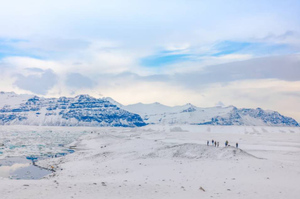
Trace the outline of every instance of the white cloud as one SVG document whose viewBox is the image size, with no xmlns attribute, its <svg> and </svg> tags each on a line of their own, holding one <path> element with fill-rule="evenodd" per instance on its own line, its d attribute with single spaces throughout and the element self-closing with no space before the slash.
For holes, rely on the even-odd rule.
<svg viewBox="0 0 300 199">
<path fill-rule="evenodd" d="M 175 105 L 191 102 L 199 106 L 212 106 L 220 101 L 242 107 L 257 106 L 264 108 L 276 109 L 300 118 L 293 107 L 298 107 L 299 101 L 297 95 L 299 85 L 299 56 L 286 56 L 254 60 L 261 54 L 253 52 L 237 52 L 217 57 L 211 55 L 214 44 L 228 40 L 246 42 L 261 42 L 286 45 L 296 52 L 300 50 L 299 1 L 292 1 L 288 4 L 282 1 L 249 1 L 245 2 L 216 0 L 208 1 L 185 1 L 181 0 L 149 1 L 130 0 L 125 2 L 120 0 L 103 1 L 93 0 L 78 1 L 70 0 L 59 1 L 55 0 L 50 1 L 32 0 L 25 1 L 17 0 L 1 2 L 0 13 L 0 26 L 3 27 L 0 33 L 0 78 L 0 90 L 14 91 L 19 93 L 37 91 L 30 88 L 21 89 L 15 85 L 20 73 L 24 79 L 34 76 L 38 80 L 44 73 L 27 69 L 32 68 L 53 71 L 57 79 L 56 85 L 46 86 L 47 93 L 41 93 L 47 96 L 72 95 L 83 93 L 89 93 L 97 96 L 101 93 L 114 98 L 122 103 L 147 102 L 159 101 L 166 104 Z M 173 54 L 189 54 L 191 60 L 160 67 L 142 67 L 139 62 L 141 58 L 149 56 L 162 51 L 173 51 Z M 95 82 L 91 87 L 78 85 L 71 88 L 67 85 L 68 75 L 77 73 L 82 81 Z"/>
<path fill-rule="evenodd" d="M 55 61 L 50 61 L 44 60 L 28 57 L 7 57 L 2 60 L 1 64 L 10 66 L 9 67 L 8 70 L 10 70 L 16 72 L 26 72 L 26 69 L 29 68 L 39 68 L 44 70 L 51 69 L 56 72 L 60 72 L 65 70 L 64 69 L 63 65 Z"/>
</svg>

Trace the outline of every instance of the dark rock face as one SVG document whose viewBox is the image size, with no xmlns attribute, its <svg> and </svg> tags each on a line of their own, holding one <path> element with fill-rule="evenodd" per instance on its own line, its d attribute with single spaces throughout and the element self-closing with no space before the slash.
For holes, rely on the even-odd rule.
<svg viewBox="0 0 300 199">
<path fill-rule="evenodd" d="M 249 109 L 241 108 L 243 109 L 238 109 L 234 107 L 228 116 L 224 117 L 218 116 L 212 118 L 211 121 L 203 123 L 198 123 L 198 125 L 249 125 L 249 122 L 246 121 L 245 118 L 249 118 L 260 119 L 264 125 L 277 126 L 285 126 L 298 127 L 299 125 L 296 120 L 292 118 L 284 116 L 275 111 L 265 111 L 260 108 L 253 109 Z"/>
<path fill-rule="evenodd" d="M 15 124 L 41 125 L 58 126 L 101 126 L 124 127 L 133 127 L 146 125 L 140 116 L 122 109 L 112 104 L 108 101 L 101 99 L 97 99 L 87 95 L 79 95 L 78 97 L 72 98 L 61 97 L 57 99 L 55 98 L 40 98 L 36 96 L 29 99 L 25 102 L 13 108 L 6 106 L 0 109 L 0 124 L 4 125 Z"/>
<path fill-rule="evenodd" d="M 86 95 L 80 95 L 73 98 L 69 97 L 51 98 L 43 98 L 29 95 L 25 96 L 10 93 L 0 92 L 0 97 L 3 103 L 0 107 L 0 125 L 31 125 L 54 126 L 96 126 L 119 127 L 138 127 L 146 125 L 145 121 L 150 124 L 182 124 L 211 125 L 266 126 L 282 126 L 299 127 L 297 121 L 292 118 L 284 116 L 275 111 L 266 111 L 260 108 L 252 109 L 243 108 L 239 109 L 233 106 L 225 107 L 199 108 L 190 104 L 188 104 L 179 109 L 170 107 L 167 112 L 163 112 L 156 109 L 158 113 L 144 114 L 141 112 L 131 113 L 137 110 L 147 110 L 147 105 L 142 106 L 139 104 L 137 109 L 126 109 L 126 107 L 112 102 L 108 99 L 99 99 Z M 143 115 L 143 120 L 139 114 Z"/>
</svg>

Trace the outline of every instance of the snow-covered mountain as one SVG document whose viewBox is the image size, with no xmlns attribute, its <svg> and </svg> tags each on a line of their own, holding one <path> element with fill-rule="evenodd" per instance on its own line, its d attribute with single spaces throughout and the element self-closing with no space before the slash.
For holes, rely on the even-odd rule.
<svg viewBox="0 0 300 199">
<path fill-rule="evenodd" d="M 143 126 L 147 124 L 182 124 L 205 125 L 235 125 L 258 126 L 300 126 L 293 118 L 284 116 L 275 111 L 265 111 L 260 108 L 254 109 L 237 108 L 233 106 L 225 107 L 220 106 L 208 108 L 200 108 L 190 104 L 172 107 L 163 105 L 159 103 L 145 104 L 141 103 L 125 106 L 117 102 L 111 98 L 96 99 L 88 95 L 80 95 L 75 97 L 45 98 L 29 95 L 18 95 L 14 93 L 0 92 L 0 125 L 37 125 L 60 126 L 119 126 L 128 127 Z"/>
<path fill-rule="evenodd" d="M 62 97 L 58 98 L 45 98 L 29 95 L 18 95 L 14 93 L 10 93 L 0 92 L 0 125 L 34 125 L 57 126 L 116 126 L 129 127 L 142 126 L 146 125 L 139 115 L 126 111 L 104 99 L 97 99 L 87 95 L 80 95 L 73 98 Z"/>
<path fill-rule="evenodd" d="M 244 109 L 246 108 L 239 109 L 233 106 L 225 107 L 220 106 L 208 108 L 200 108 L 195 106 L 191 104 L 187 104 L 182 106 L 169 107 L 156 102 L 152 104 L 144 104 L 140 103 L 121 107 L 126 110 L 140 115 L 146 123 L 155 124 L 184 124 L 207 125 L 230 125 L 263 126 L 299 126 L 299 124 L 292 118 L 284 116 L 275 111 L 265 111 L 260 108 L 254 109 Z"/>
</svg>

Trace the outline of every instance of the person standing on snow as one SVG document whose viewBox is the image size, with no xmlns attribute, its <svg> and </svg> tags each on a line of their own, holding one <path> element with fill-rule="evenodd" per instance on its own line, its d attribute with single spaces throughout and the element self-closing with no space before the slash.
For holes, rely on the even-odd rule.
<svg viewBox="0 0 300 199">
<path fill-rule="evenodd" d="M 226 140 L 225 145 L 226 148 L 228 145 L 228 140 Z"/>
<path fill-rule="evenodd" d="M 207 146 L 209 146 L 209 140 L 207 140 Z"/>
<path fill-rule="evenodd" d="M 216 148 L 217 143 L 216 140 L 214 143 L 214 144 Z"/>
<path fill-rule="evenodd" d="M 238 148 L 238 143 L 236 143 L 236 148 Z"/>
</svg>

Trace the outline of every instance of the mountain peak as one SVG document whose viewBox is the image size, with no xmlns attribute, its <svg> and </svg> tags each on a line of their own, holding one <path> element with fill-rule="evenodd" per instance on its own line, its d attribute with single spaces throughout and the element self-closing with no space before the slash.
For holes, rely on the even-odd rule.
<svg viewBox="0 0 300 199">
<path fill-rule="evenodd" d="M 103 97 L 102 99 L 111 103 L 119 107 L 123 107 L 124 106 L 120 103 L 114 100 L 113 98 L 109 97 Z"/>
<path fill-rule="evenodd" d="M 76 98 L 94 98 L 88 94 L 81 94 L 76 96 L 74 97 Z"/>
<path fill-rule="evenodd" d="M 97 99 L 87 94 L 80 94 L 82 95 L 77 95 L 74 99 L 78 101 L 87 101 L 93 100 Z"/>
</svg>

